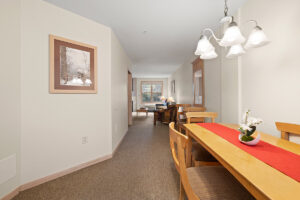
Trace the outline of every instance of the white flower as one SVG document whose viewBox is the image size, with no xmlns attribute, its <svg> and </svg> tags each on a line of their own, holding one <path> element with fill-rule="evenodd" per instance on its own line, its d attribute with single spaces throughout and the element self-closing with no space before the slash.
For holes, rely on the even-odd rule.
<svg viewBox="0 0 300 200">
<path fill-rule="evenodd" d="M 247 131 L 251 131 L 253 129 L 248 126 L 249 125 L 244 124 L 240 124 L 240 128 L 244 131 L 249 130 Z"/>
<path fill-rule="evenodd" d="M 249 116 L 247 123 L 248 126 L 256 126 L 262 123 L 262 120 L 258 118 L 250 117 Z"/>
<path fill-rule="evenodd" d="M 240 125 L 240 130 L 245 131 L 252 131 L 252 128 L 250 127 L 255 127 L 263 122 L 262 119 L 258 118 L 250 117 L 249 115 L 250 111 L 249 109 L 244 113 L 243 117 L 242 121 L 243 120 Z"/>
</svg>

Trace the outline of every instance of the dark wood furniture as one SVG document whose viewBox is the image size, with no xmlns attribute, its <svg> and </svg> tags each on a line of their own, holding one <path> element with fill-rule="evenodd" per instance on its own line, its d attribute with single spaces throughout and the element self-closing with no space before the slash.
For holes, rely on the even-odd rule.
<svg viewBox="0 0 300 200">
<path fill-rule="evenodd" d="M 156 122 L 159 121 L 162 123 L 167 124 L 171 123 L 169 122 L 174 122 L 176 119 L 176 105 L 168 105 L 166 109 L 162 108 L 158 108 L 155 112 L 154 110 L 154 125 L 156 125 Z"/>
</svg>

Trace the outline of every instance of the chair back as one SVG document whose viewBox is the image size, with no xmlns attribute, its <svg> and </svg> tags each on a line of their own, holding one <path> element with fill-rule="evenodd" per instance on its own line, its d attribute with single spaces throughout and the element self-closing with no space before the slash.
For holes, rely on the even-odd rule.
<svg viewBox="0 0 300 200">
<path fill-rule="evenodd" d="M 186 107 L 185 109 L 184 107 L 184 112 L 205 112 L 206 110 L 206 108 L 204 107 Z"/>
<path fill-rule="evenodd" d="M 183 115 L 184 113 L 184 111 L 183 111 L 185 108 L 190 107 L 191 107 L 191 104 L 176 104 L 176 121 L 178 122 L 180 119 L 180 115 Z M 180 112 L 179 109 L 182 108 L 184 109 L 182 110 Z"/>
<path fill-rule="evenodd" d="M 198 107 L 192 106 L 194 107 L 189 107 L 184 109 L 184 113 L 191 112 L 205 112 L 206 110 L 206 108 L 204 107 Z M 190 122 L 191 123 L 196 123 L 194 122 L 203 123 L 205 122 L 205 118 L 201 117 L 203 118 L 192 118 Z"/>
<path fill-rule="evenodd" d="M 282 139 L 289 140 L 289 134 L 293 134 L 300 135 L 300 125 L 287 123 L 279 122 L 275 122 L 276 126 L 279 131 L 281 131 L 281 137 Z"/>
<path fill-rule="evenodd" d="M 182 134 L 176 130 L 175 131 L 174 122 L 171 122 L 169 125 L 169 130 L 170 144 L 172 156 L 175 164 L 176 170 L 177 168 L 178 173 L 180 173 L 179 165 L 178 154 L 178 143 L 177 145 L 178 138 L 182 138 L 187 141 L 188 137 Z"/>
<path fill-rule="evenodd" d="M 187 146 L 188 140 L 187 136 L 183 135 L 175 130 L 172 130 L 173 137 L 172 139 L 176 141 L 177 145 L 178 159 L 179 171 L 180 175 L 181 183 L 183 186 L 186 194 L 189 200 L 200 200 L 199 198 L 194 192 L 189 182 L 187 173 L 186 168 L 186 160 L 185 153 Z M 171 130 L 170 132 L 170 138 L 171 136 Z"/>
<path fill-rule="evenodd" d="M 210 118 L 212 123 L 215 123 L 215 118 L 217 118 L 218 114 L 215 112 L 188 112 L 186 113 L 187 121 L 188 124 L 192 122 L 203 122 L 202 118 Z M 196 119 L 201 119 L 198 121 L 194 119 Z"/>
</svg>

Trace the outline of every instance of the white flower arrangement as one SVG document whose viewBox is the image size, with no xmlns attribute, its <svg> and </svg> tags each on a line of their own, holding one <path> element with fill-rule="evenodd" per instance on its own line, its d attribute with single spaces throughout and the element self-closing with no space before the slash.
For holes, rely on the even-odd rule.
<svg viewBox="0 0 300 200">
<path fill-rule="evenodd" d="M 243 118 L 242 123 L 240 125 L 239 130 L 242 135 L 243 135 L 242 138 L 243 141 L 250 141 L 254 139 L 251 135 L 255 132 L 256 128 L 256 126 L 262 123 L 263 122 L 262 119 L 251 117 L 249 117 L 250 110 L 247 110 L 244 115 Z"/>
</svg>

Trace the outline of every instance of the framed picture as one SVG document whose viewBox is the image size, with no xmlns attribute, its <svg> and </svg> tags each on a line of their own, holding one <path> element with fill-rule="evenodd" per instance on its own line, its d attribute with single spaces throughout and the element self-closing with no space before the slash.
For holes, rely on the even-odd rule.
<svg viewBox="0 0 300 200">
<path fill-rule="evenodd" d="M 175 80 L 172 80 L 171 83 L 171 90 L 172 94 L 175 94 Z"/>
<path fill-rule="evenodd" d="M 97 47 L 63 38 L 58 36 L 50 35 L 50 93 L 97 93 Z"/>
</svg>

